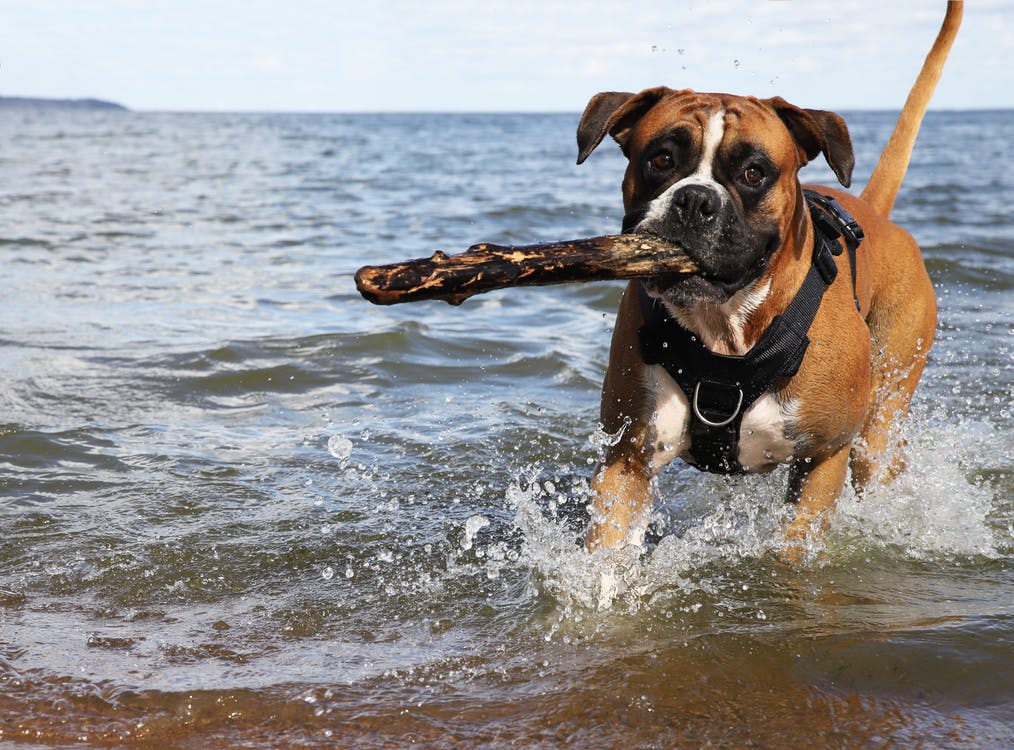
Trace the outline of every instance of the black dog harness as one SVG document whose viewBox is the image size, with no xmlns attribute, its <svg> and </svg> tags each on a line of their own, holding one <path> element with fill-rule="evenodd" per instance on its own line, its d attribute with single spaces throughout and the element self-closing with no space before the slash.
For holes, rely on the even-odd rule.
<svg viewBox="0 0 1014 750">
<path fill-rule="evenodd" d="M 856 251 L 864 236 L 862 228 L 834 199 L 806 189 L 805 194 L 815 231 L 811 267 L 799 291 L 781 316 L 776 316 L 754 346 L 743 356 L 720 355 L 709 351 L 696 336 L 684 328 L 641 287 L 639 295 L 645 324 L 639 330 L 642 358 L 646 364 L 659 364 L 668 372 L 684 392 L 691 405 L 689 451 L 696 468 L 711 472 L 736 475 L 745 471 L 738 459 L 739 432 L 744 412 L 778 380 L 791 378 L 798 371 L 809 343 L 807 334 L 819 307 L 824 293 L 837 276 L 837 267 L 833 256 L 841 255 L 842 247 L 838 240 L 843 237 L 849 255 L 854 299 L 858 310 L 859 304 L 856 292 Z"/>
</svg>

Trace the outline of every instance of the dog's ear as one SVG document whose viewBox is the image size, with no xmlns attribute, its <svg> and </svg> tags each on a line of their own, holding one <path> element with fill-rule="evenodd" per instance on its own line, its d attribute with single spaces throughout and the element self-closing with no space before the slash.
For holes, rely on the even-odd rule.
<svg viewBox="0 0 1014 750">
<path fill-rule="evenodd" d="M 778 96 L 764 101 L 782 120 L 797 143 L 805 153 L 807 161 L 814 159 L 822 151 L 828 164 L 844 187 L 849 187 L 854 163 L 854 153 L 848 129 L 843 119 L 833 112 L 798 108 Z"/>
<path fill-rule="evenodd" d="M 602 92 L 592 97 L 585 109 L 577 129 L 577 140 L 579 152 L 576 164 L 582 164 L 608 133 L 615 139 L 626 155 L 626 140 L 631 129 L 642 116 L 662 98 L 673 91 L 666 87 L 656 87 L 636 94 L 624 92 Z"/>
</svg>

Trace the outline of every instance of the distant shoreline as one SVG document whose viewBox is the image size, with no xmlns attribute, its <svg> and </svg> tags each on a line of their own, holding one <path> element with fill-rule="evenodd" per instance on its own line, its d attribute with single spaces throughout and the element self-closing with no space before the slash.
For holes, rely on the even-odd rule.
<svg viewBox="0 0 1014 750">
<path fill-rule="evenodd" d="M 270 115 L 291 116 L 314 115 L 334 115 L 356 117 L 394 116 L 459 117 L 533 116 L 557 116 L 580 117 L 580 110 L 455 110 L 451 109 L 417 110 L 358 110 L 326 109 L 317 110 L 265 109 L 178 109 L 144 108 L 136 111 L 116 102 L 94 98 L 57 98 L 0 96 L 0 110 L 57 110 L 134 112 L 140 114 L 171 114 L 220 116 L 237 115 Z M 927 113 L 931 116 L 964 113 L 1003 113 L 1014 112 L 1014 108 L 994 107 L 964 108 L 939 108 L 931 106 Z M 900 108 L 860 108 L 856 109 L 840 107 L 833 110 L 843 115 L 867 114 L 876 113 L 895 116 L 900 113 Z"/>
<path fill-rule="evenodd" d="M 0 109 L 64 109 L 87 110 L 129 111 L 127 107 L 115 102 L 92 98 L 67 99 L 55 98 L 15 97 L 0 96 Z"/>
</svg>

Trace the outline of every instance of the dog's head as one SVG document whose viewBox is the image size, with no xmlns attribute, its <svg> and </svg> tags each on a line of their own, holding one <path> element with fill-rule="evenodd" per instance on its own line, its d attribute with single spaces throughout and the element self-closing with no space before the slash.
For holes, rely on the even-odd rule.
<svg viewBox="0 0 1014 750">
<path fill-rule="evenodd" d="M 678 306 L 700 301 L 722 303 L 760 277 L 788 236 L 802 232 L 806 213 L 798 176 L 799 169 L 822 152 L 842 185 L 849 186 L 854 160 L 850 138 L 844 120 L 832 112 L 800 109 L 777 97 L 765 100 L 658 87 L 637 93 L 603 92 L 590 99 L 577 130 L 580 165 L 608 133 L 617 141 L 629 162 L 623 182 L 624 230 L 652 233 L 681 246 L 701 269 L 693 276 L 660 277 L 647 282 L 650 291 Z"/>
</svg>

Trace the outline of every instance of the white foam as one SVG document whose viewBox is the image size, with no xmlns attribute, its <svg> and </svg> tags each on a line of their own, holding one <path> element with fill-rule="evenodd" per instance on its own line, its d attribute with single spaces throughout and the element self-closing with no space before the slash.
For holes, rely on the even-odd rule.
<svg viewBox="0 0 1014 750">
<path fill-rule="evenodd" d="M 947 424 L 943 422 L 928 423 L 925 416 L 908 423 L 905 431 L 909 442 L 907 469 L 889 484 L 871 486 L 861 498 L 850 492 L 839 501 L 832 523 L 832 538 L 828 541 L 833 551 L 844 553 L 850 550 L 872 547 L 908 558 L 925 560 L 956 556 L 982 556 L 993 559 L 998 556 L 996 540 L 988 518 L 997 502 L 991 487 L 968 477 L 968 466 L 980 466 L 1001 440 L 995 429 L 983 423 Z"/>
<path fill-rule="evenodd" d="M 784 545 L 783 526 L 794 509 L 782 501 L 787 476 L 783 469 L 769 475 L 728 479 L 679 469 L 663 473 L 658 494 L 679 499 L 657 504 L 654 520 L 667 519 L 668 530 L 653 549 L 633 547 L 591 554 L 578 545 L 574 529 L 542 512 L 538 475 L 520 478 L 508 488 L 507 499 L 515 514 L 514 524 L 523 536 L 520 563 L 533 569 L 540 587 L 570 612 L 575 608 L 636 610 L 653 597 L 675 591 L 683 596 L 722 587 L 712 579 L 728 567 L 769 563 Z M 968 477 L 968 466 L 979 466 L 991 450 L 1002 454 L 987 460 L 1005 461 L 1004 438 L 988 425 L 968 423 L 956 425 L 929 420 L 924 416 L 913 419 L 904 428 L 910 442 L 908 470 L 893 482 L 869 488 L 861 499 L 847 487 L 831 519 L 831 533 L 812 542 L 801 568 L 841 563 L 842 558 L 869 557 L 945 561 L 968 556 L 998 557 L 994 513 L 1000 504 L 992 487 Z"/>
</svg>

